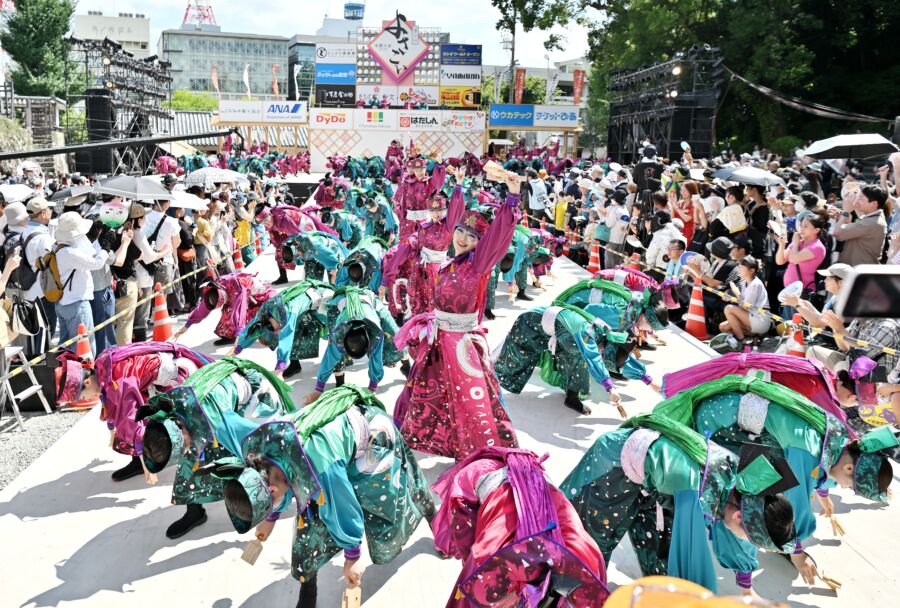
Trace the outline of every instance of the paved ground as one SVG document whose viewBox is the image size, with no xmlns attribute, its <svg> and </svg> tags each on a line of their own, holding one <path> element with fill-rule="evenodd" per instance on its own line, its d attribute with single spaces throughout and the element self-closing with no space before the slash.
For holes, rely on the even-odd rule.
<svg viewBox="0 0 900 608">
<path fill-rule="evenodd" d="M 255 567 L 240 561 L 240 554 L 249 537 L 235 534 L 221 503 L 208 506 L 209 522 L 178 541 L 166 540 L 163 529 L 182 514 L 182 507 L 170 506 L 171 469 L 161 476 L 161 484 L 149 488 L 140 477 L 115 485 L 108 476 L 128 459 L 107 449 L 108 434 L 94 412 L 87 414 L 52 447 L 0 493 L 0 537 L 4 545 L 0 561 L 0 606 L 151 606 L 235 608 L 240 607 L 290 607 L 296 603 L 297 585 L 289 574 L 290 519 L 279 523 Z M 830 526 L 823 522 L 811 552 L 827 574 L 845 583 L 839 597 L 822 586 L 808 589 L 780 557 L 762 556 L 763 569 L 756 577 L 757 592 L 770 599 L 788 600 L 794 606 L 885 606 L 900 597 L 900 567 L 889 548 L 900 542 L 900 507 L 883 508 L 864 503 L 842 490 L 834 500 L 848 535 L 841 540 L 832 538 Z M 604 402 L 604 392 L 596 386 L 591 401 L 595 406 L 592 416 L 578 416 L 562 406 L 562 393 L 544 385 L 535 373 L 522 395 L 507 395 L 507 403 L 523 447 L 552 454 L 545 466 L 553 480 L 561 481 L 598 435 L 619 423 L 615 410 Z M 444 606 L 459 570 L 459 562 L 437 558 L 428 528 L 423 524 L 398 558 L 389 565 L 369 567 L 363 579 L 363 597 L 366 608 L 412 606 L 427 608 Z M 694 364 L 711 356 L 704 346 L 677 332 L 664 332 L 668 347 L 644 355 L 651 374 L 658 379 L 664 371 Z M 338 607 L 343 586 L 339 558 L 320 572 L 319 606 Z M 637 563 L 627 543 L 615 552 L 608 569 L 611 587 L 639 577 Z M 649 411 L 660 398 L 641 383 L 618 383 L 630 413 Z M 498 319 L 488 324 L 490 343 L 497 345 L 523 306 L 498 295 Z M 226 347 L 212 347 L 214 318 L 191 329 L 182 341 L 214 356 L 225 354 Z M 534 304 L 541 304 L 585 274 L 569 262 L 561 262 L 555 282 Z M 389 369 L 379 393 L 389 408 L 403 385 L 399 369 Z M 419 461 L 432 481 L 451 464 L 448 459 L 424 456 Z M 301 379 L 292 383 L 297 400 L 313 389 L 315 365 L 311 363 Z M 274 353 L 254 347 L 246 355 L 274 367 Z M 735 592 L 730 574 L 720 570 L 720 592 Z M 359 365 L 349 373 L 348 381 L 366 384 L 365 369 Z M 263 278 L 275 278 L 274 268 L 265 268 Z"/>
</svg>

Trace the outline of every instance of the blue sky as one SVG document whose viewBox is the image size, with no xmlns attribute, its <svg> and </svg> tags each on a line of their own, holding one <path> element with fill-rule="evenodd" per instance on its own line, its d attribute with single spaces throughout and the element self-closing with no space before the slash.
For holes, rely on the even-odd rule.
<svg viewBox="0 0 900 608">
<path fill-rule="evenodd" d="M 369 0 L 366 4 L 365 25 L 378 25 L 382 19 L 390 18 L 398 10 L 424 27 L 441 27 L 450 32 L 453 42 L 482 44 L 484 48 L 484 62 L 488 64 L 508 64 L 509 56 L 501 47 L 499 35 L 495 27 L 499 14 L 488 0 L 440 0 L 401 1 Z M 301 33 L 313 33 L 320 27 L 324 17 L 340 18 L 343 14 L 343 1 L 307 2 L 249 2 L 245 0 L 211 0 L 216 19 L 224 31 L 229 31 L 290 36 Z M 79 0 L 76 13 L 83 14 L 90 10 L 102 11 L 106 15 L 116 15 L 120 12 L 144 13 L 151 19 L 151 47 L 155 47 L 160 30 L 180 27 L 188 0 Z M 543 43 L 547 36 L 542 32 L 520 33 L 517 37 L 517 57 L 522 65 L 533 67 L 545 66 Z M 561 33 L 567 37 L 566 51 L 549 53 L 552 61 L 576 58 L 587 50 L 587 35 L 583 27 L 571 26 Z"/>
</svg>

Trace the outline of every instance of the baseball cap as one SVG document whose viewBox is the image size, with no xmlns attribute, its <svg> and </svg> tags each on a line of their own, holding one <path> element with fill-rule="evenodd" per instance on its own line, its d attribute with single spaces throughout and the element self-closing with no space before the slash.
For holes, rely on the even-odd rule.
<svg viewBox="0 0 900 608">
<path fill-rule="evenodd" d="M 818 274 L 826 277 L 831 276 L 842 280 L 846 280 L 852 270 L 851 266 L 845 263 L 834 263 L 829 268 L 818 270 Z"/>
<path fill-rule="evenodd" d="M 43 197 L 35 197 L 26 202 L 26 210 L 30 215 L 34 215 L 48 209 L 52 209 L 54 206 Z"/>
<path fill-rule="evenodd" d="M 732 242 L 732 248 L 739 248 L 743 249 L 748 252 L 752 252 L 752 244 L 749 238 L 745 237 L 735 237 Z"/>
</svg>

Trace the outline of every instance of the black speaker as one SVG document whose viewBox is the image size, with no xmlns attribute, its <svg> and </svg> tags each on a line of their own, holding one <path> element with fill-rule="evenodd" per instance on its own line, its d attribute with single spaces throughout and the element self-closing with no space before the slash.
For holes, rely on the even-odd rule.
<svg viewBox="0 0 900 608">
<path fill-rule="evenodd" d="M 98 88 L 85 90 L 86 118 L 86 128 L 89 142 L 109 141 L 112 137 L 113 129 L 116 119 L 110 91 L 105 88 Z M 90 170 L 84 174 L 109 174 L 114 171 L 113 154 L 112 148 L 102 150 L 93 150 L 86 153 L 90 156 L 89 164 Z M 76 155 L 76 167 L 79 159 Z M 82 157 L 82 166 L 84 162 Z"/>
</svg>

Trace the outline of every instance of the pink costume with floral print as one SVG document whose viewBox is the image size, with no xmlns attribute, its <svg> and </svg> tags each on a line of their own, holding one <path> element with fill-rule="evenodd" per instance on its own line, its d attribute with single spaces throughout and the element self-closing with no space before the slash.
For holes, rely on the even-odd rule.
<svg viewBox="0 0 900 608">
<path fill-rule="evenodd" d="M 435 312 L 418 315 L 409 320 L 394 338 L 399 349 L 409 345 L 414 358 L 408 381 L 395 407 L 395 420 L 409 446 L 420 451 L 462 459 L 483 446 L 517 447 L 514 428 L 501 401 L 500 390 L 481 323 L 486 297 L 486 287 L 493 268 L 505 254 L 510 244 L 517 219 L 518 195 L 510 195 L 506 204 L 498 209 L 493 223 L 484 231 L 474 250 L 446 262 L 439 271 L 434 293 Z M 469 212 L 462 223 L 472 229 L 478 222 L 477 212 Z"/>
<path fill-rule="evenodd" d="M 431 176 L 423 180 L 418 179 L 413 173 L 407 172 L 403 179 L 394 196 L 395 208 L 400 224 L 400 239 L 416 231 L 418 223 L 428 219 L 428 200 L 440 190 L 444 183 L 446 176 L 446 168 L 443 163 L 439 163 L 434 166 Z"/>
</svg>

